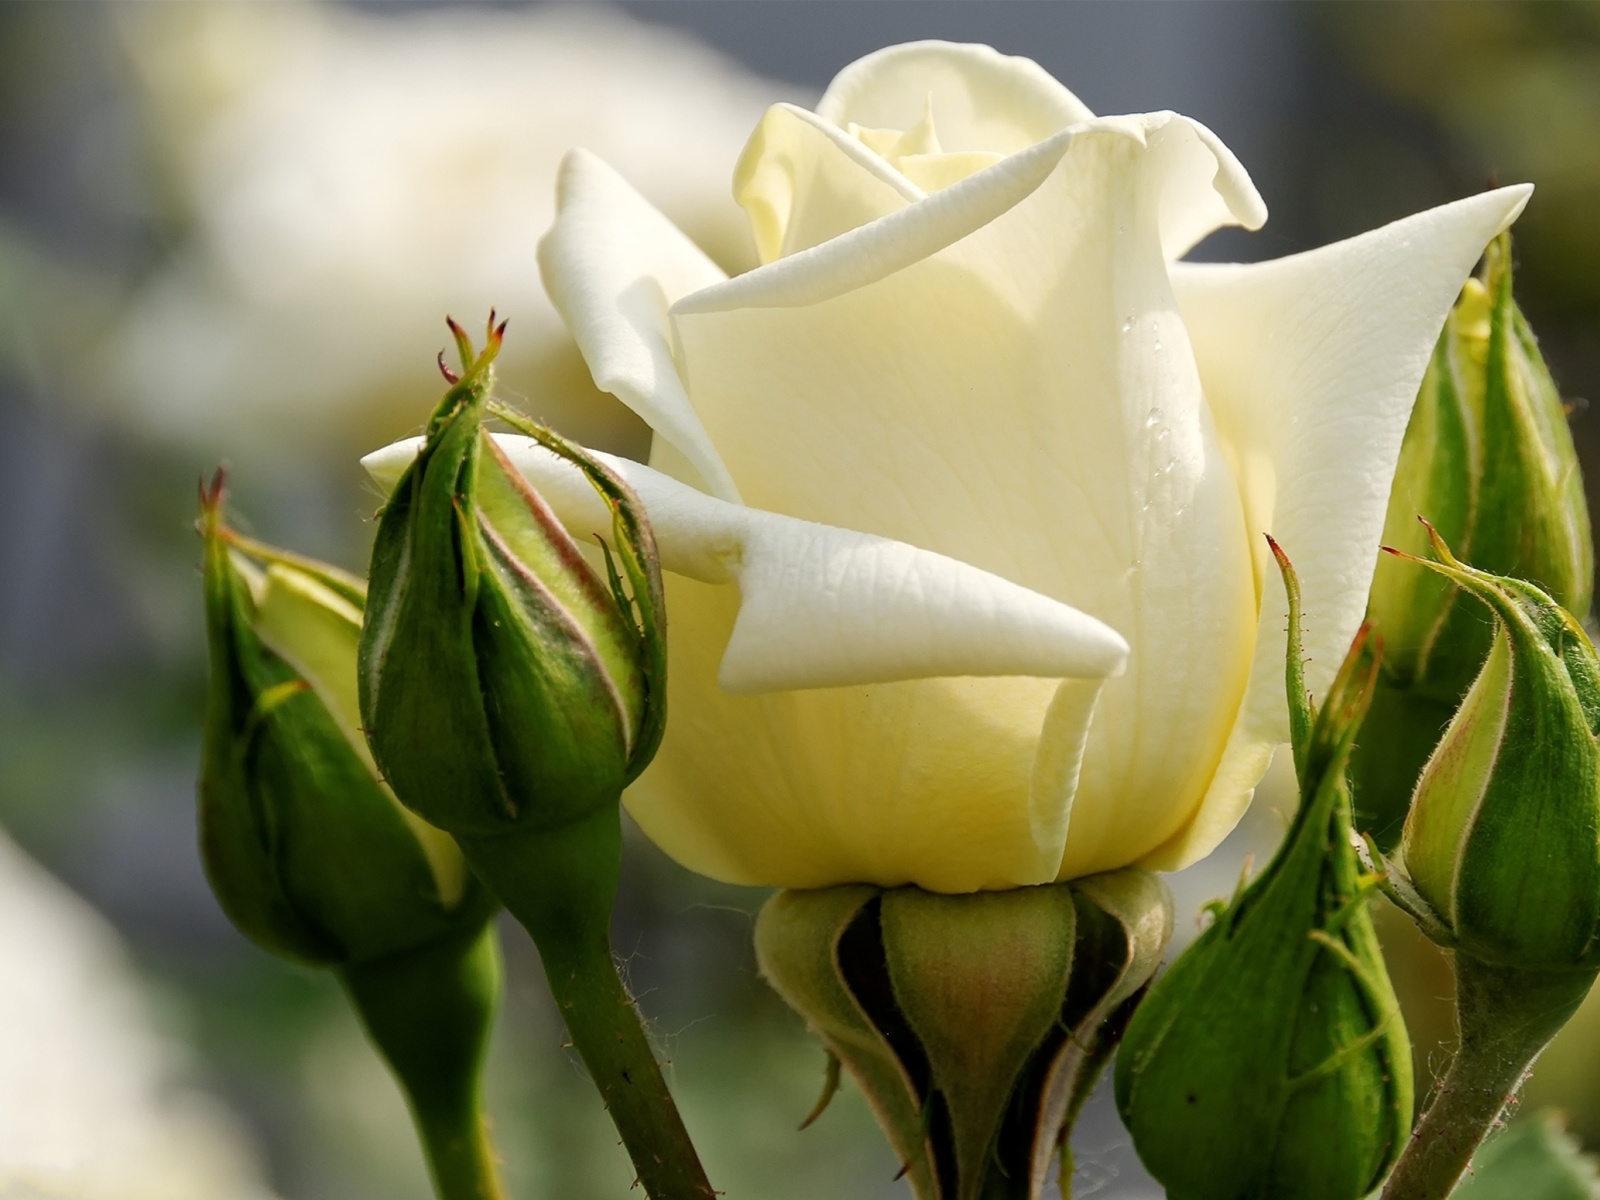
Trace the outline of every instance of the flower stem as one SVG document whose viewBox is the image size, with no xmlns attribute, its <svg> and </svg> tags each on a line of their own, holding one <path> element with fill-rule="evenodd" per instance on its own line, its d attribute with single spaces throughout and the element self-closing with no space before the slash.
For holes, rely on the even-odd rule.
<svg viewBox="0 0 1600 1200">
<path fill-rule="evenodd" d="M 632 1000 L 617 973 L 612 956 L 609 925 L 620 860 L 620 816 L 613 805 L 590 818 L 561 828 L 462 840 L 462 847 L 477 872 L 533 937 L 574 1047 L 583 1059 L 632 1160 L 641 1185 L 652 1200 L 710 1200 L 715 1196 L 663 1077 Z"/>
<path fill-rule="evenodd" d="M 1457 953 L 1455 959 L 1459 1045 L 1447 1074 L 1385 1186 L 1381 1200 L 1444 1200 L 1467 1169 L 1475 1150 L 1496 1127 L 1538 1055 L 1570 1017 L 1587 993 L 1594 976 L 1586 971 L 1542 973 L 1496 967 Z"/>
<path fill-rule="evenodd" d="M 499 954 L 492 924 L 467 937 L 446 937 L 411 951 L 342 968 L 340 975 L 369 1035 L 393 1071 L 405 1092 L 440 1200 L 505 1200 L 481 1103 L 481 1068 L 501 981 Z"/>
</svg>

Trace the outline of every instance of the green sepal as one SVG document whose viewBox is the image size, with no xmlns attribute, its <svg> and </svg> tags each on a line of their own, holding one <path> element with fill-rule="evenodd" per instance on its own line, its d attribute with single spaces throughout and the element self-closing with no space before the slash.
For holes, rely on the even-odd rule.
<svg viewBox="0 0 1600 1200">
<path fill-rule="evenodd" d="M 896 1005 L 930 1065 L 929 1093 L 923 1104 L 939 1103 L 948 1126 L 956 1183 L 951 1200 L 978 1200 L 1011 1093 L 1031 1057 L 1059 1020 L 1072 968 L 1076 911 L 1070 888 L 1036 887 L 956 896 L 940 895 L 906 887 L 885 892 L 880 917 L 885 958 Z"/>
<path fill-rule="evenodd" d="M 842 955 L 874 935 L 876 912 L 862 914 L 879 903 L 881 890 L 864 884 L 821 889 L 777 892 L 761 909 L 754 932 L 757 959 L 762 976 L 807 1023 L 831 1057 L 843 1063 L 868 1100 L 919 1200 L 938 1197 L 921 1097 L 926 1085 L 925 1062 L 912 1062 L 923 1078 L 915 1078 L 870 1016 L 847 979 Z M 870 986 L 880 998 L 890 986 L 885 969 L 871 972 Z M 850 956 L 869 971 L 882 962 L 875 950 Z M 840 947 L 853 928 L 858 929 L 849 946 Z M 857 986 L 866 989 L 869 981 L 858 979 Z"/>
<path fill-rule="evenodd" d="M 1291 604 L 1286 680 L 1301 790 L 1301 805 L 1276 856 L 1151 988 L 1126 1030 L 1115 1068 L 1116 1100 L 1142 1160 L 1175 1200 L 1245 1200 L 1290 1195 L 1307 1200 L 1355 1200 L 1375 1187 L 1406 1141 L 1412 1111 L 1411 1053 L 1366 906 L 1377 879 L 1364 874 L 1352 842 L 1345 768 L 1371 692 L 1379 655 L 1368 630 L 1361 631 L 1314 719 L 1305 691 L 1300 654 L 1298 589 L 1286 559 L 1276 547 Z"/>
<path fill-rule="evenodd" d="M 1028 1197 L 1041 1195 L 1053 1156 L 1059 1153 L 1064 1179 L 1071 1180 L 1070 1135 L 1079 1114 L 1110 1060 L 1163 958 L 1173 930 L 1173 898 L 1157 874 L 1130 869 L 1075 880 L 1070 884 L 1077 913 L 1073 967 L 1055 1040 L 1042 1046 L 1017 1089 L 1001 1135 L 1001 1160 L 1012 1164 L 1010 1175 L 1023 1175 L 1016 1166 L 1027 1161 Z"/>
<path fill-rule="evenodd" d="M 626 782 L 631 782 L 649 765 L 661 743 L 666 721 L 666 610 L 658 549 L 649 523 L 643 518 L 643 506 L 625 480 L 586 449 L 506 406 L 492 401 L 488 409 L 493 416 L 579 468 L 603 500 L 612 515 L 612 545 L 599 538 L 606 562 L 608 582 L 616 608 L 634 632 L 643 692 L 642 713 L 629 755 Z M 622 571 L 615 566 L 620 558 Z"/>
<path fill-rule="evenodd" d="M 1504 232 L 1490 244 L 1485 256 L 1484 283 L 1492 305 L 1484 397 L 1483 471 L 1473 536 L 1465 551 L 1480 565 L 1499 574 L 1533 581 L 1565 609 L 1584 616 L 1592 601 L 1594 562 L 1587 503 L 1568 421 L 1568 413 L 1527 322 L 1514 299 L 1510 233 Z"/>
<path fill-rule="evenodd" d="M 369 744 L 386 779 L 407 806 L 451 833 L 490 832 L 515 821 L 518 808 L 499 772 L 482 705 L 473 627 L 482 570 L 468 515 L 483 398 L 489 384 L 487 368 L 469 372 L 449 390 L 430 420 L 424 446 L 400 479 L 379 518 L 368 578 L 368 616 L 360 649 L 360 706 Z"/>
<path fill-rule="evenodd" d="M 1056 885 L 956 896 L 861 887 L 778 893 L 764 908 L 756 929 L 757 956 L 764 976 L 807 1023 L 867 1095 L 920 1200 L 1037 1196 L 1076 1116 L 1159 959 L 1171 931 L 1171 901 L 1159 879 L 1144 872 L 1129 871 Z"/>
</svg>

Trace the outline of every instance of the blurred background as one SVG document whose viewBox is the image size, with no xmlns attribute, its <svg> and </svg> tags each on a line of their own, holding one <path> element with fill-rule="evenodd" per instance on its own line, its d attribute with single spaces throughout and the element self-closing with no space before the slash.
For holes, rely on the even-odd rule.
<svg viewBox="0 0 1600 1200">
<path fill-rule="evenodd" d="M 511 319 L 503 388 L 521 406 L 583 441 L 641 454 L 643 426 L 592 386 L 539 287 L 533 248 L 553 213 L 552 177 L 561 153 L 580 144 L 606 157 L 732 272 L 754 261 L 728 182 L 739 149 L 766 104 L 813 101 L 836 69 L 878 46 L 927 36 L 984 42 L 1035 58 L 1101 113 L 1174 108 L 1211 125 L 1251 171 L 1273 214 L 1261 234 L 1220 233 L 1197 256 L 1258 260 L 1293 253 L 1502 182 L 1533 180 L 1539 192 L 1517 228 L 1518 294 L 1568 398 L 1587 476 L 1600 483 L 1600 432 L 1585 403 L 1600 381 L 1600 3 L 1273 4 L 659 0 L 610 4 L 0 4 L 0 827 L 0 1160 L 0 1198 L 422 1200 L 428 1190 L 402 1105 L 328 977 L 271 960 L 234 933 L 208 893 L 195 850 L 194 791 L 204 667 L 193 516 L 196 479 L 224 458 L 231 464 L 236 513 L 257 536 L 360 570 L 377 499 L 355 464 L 360 453 L 418 429 L 436 395 L 444 313 L 478 320 L 492 304 Z M 616 940 L 716 1182 L 732 1197 L 909 1197 L 853 1088 L 804 1135 L 793 1130 L 821 1089 L 823 1054 L 755 975 L 748 935 L 763 894 L 696 880 L 633 838 Z M 515 1196 L 621 1197 L 633 1176 L 555 1018 L 530 943 L 508 925 L 509 994 L 491 1058 L 491 1108 Z M 1600 1010 L 1593 1004 L 1536 1071 L 1525 1107 L 1560 1106 L 1588 1145 L 1600 1147 Z M 1423 1069 L 1438 1065 L 1449 1037 L 1445 969 L 1395 921 L 1390 935 Z M 1131 1199 L 1155 1195 L 1103 1101 L 1080 1124 L 1076 1194 Z M 1269 848 L 1281 822 L 1267 797 L 1223 851 L 1177 883 L 1186 937 L 1201 901 L 1230 891 L 1245 852 Z"/>
</svg>

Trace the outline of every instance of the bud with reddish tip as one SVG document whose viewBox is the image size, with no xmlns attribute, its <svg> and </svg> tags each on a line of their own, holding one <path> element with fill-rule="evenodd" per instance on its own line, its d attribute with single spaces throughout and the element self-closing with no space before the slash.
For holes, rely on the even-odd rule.
<svg viewBox="0 0 1600 1200">
<path fill-rule="evenodd" d="M 275 954 L 335 969 L 372 1039 L 407 1095 L 439 1194 L 446 1200 L 497 1200 L 502 1195 L 481 1109 L 480 1072 L 500 989 L 500 962 L 492 922 L 496 901 L 468 868 L 454 839 L 401 806 L 379 776 L 358 725 L 356 667 L 366 591 L 360 581 L 333 568 L 253 542 L 225 526 L 221 472 L 201 496 L 205 607 L 212 668 L 199 784 L 201 847 L 208 875 L 225 912 L 248 937 Z"/>
<path fill-rule="evenodd" d="M 534 425 L 526 431 L 582 469 L 614 512 L 605 579 L 592 569 L 570 536 L 484 430 L 494 360 L 505 328 L 492 326 L 481 355 L 452 321 L 465 368 L 432 416 L 421 451 L 397 483 L 380 520 L 372 556 L 370 620 L 361 648 L 361 708 L 370 741 L 385 776 L 408 807 L 459 836 L 492 837 L 501 833 L 566 827 L 615 809 L 621 790 L 651 759 L 664 722 L 664 642 L 661 625 L 661 586 L 653 543 L 636 500 L 621 479 L 580 448 Z"/>
<path fill-rule="evenodd" d="M 480 931 L 495 905 L 471 874 L 451 837 L 402 808 L 379 778 L 359 729 L 356 707 L 356 653 L 365 591 L 360 581 L 326 565 L 300 559 L 241 537 L 224 524 L 221 473 L 201 495 L 205 602 L 212 666 L 199 790 L 202 852 L 215 892 L 228 914 L 247 935 L 274 953 L 331 966 L 384 957 L 442 936 Z"/>
<path fill-rule="evenodd" d="M 1116 1100 L 1140 1158 L 1174 1200 L 1358 1200 L 1373 1191 L 1407 1142 L 1413 1101 L 1410 1046 L 1366 906 L 1377 880 L 1363 873 L 1352 839 L 1345 771 L 1377 673 L 1378 647 L 1364 627 L 1315 715 L 1305 689 L 1300 645 L 1298 585 L 1287 561 L 1275 545 L 1290 601 L 1287 682 L 1301 805 L 1281 847 L 1263 872 L 1217 913 L 1213 922 L 1155 985 L 1127 1029 L 1116 1065 Z"/>
<path fill-rule="evenodd" d="M 662 587 L 654 542 L 638 499 L 620 478 L 587 452 L 491 401 L 492 369 L 504 332 L 491 318 L 486 348 L 478 354 L 461 328 L 450 322 L 464 366 L 430 419 L 420 451 L 398 480 L 380 519 L 371 558 L 369 620 L 361 644 L 360 703 L 367 736 L 386 778 L 405 805 L 456 836 L 474 869 L 533 937 L 573 1043 L 584 1058 L 649 1195 L 678 1199 L 713 1195 L 611 957 L 609 924 L 621 868 L 621 791 L 652 760 L 665 718 L 665 646 Z M 582 470 L 612 513 L 603 577 L 482 427 L 492 414 Z"/>
</svg>

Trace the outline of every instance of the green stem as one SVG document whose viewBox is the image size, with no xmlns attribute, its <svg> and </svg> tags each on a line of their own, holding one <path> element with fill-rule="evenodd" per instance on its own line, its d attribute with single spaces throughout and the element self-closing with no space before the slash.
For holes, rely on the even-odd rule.
<svg viewBox="0 0 1600 1200">
<path fill-rule="evenodd" d="M 1539 1053 L 1573 1014 L 1594 978 L 1589 972 L 1542 973 L 1496 967 L 1456 953 L 1455 960 L 1459 1045 L 1447 1074 L 1385 1186 L 1381 1200 L 1443 1200 L 1452 1192 L 1479 1146 L 1498 1123 Z"/>
<path fill-rule="evenodd" d="M 407 1098 L 440 1200 L 501 1200 L 505 1198 L 481 1103 L 481 1068 L 500 988 L 501 974 L 497 942 L 491 924 L 466 937 L 446 937 L 407 952 L 342 968 L 341 978 L 373 1043 L 389 1064 Z"/>
<path fill-rule="evenodd" d="M 582 1057 L 633 1162 L 640 1183 L 651 1200 L 708 1200 L 715 1196 L 650 1047 L 638 1013 L 614 966 L 608 929 L 620 862 L 620 811 L 612 805 L 591 818 L 554 830 L 539 830 L 462 841 L 462 847 L 477 872 L 533 937 L 573 1044 Z"/>
</svg>

